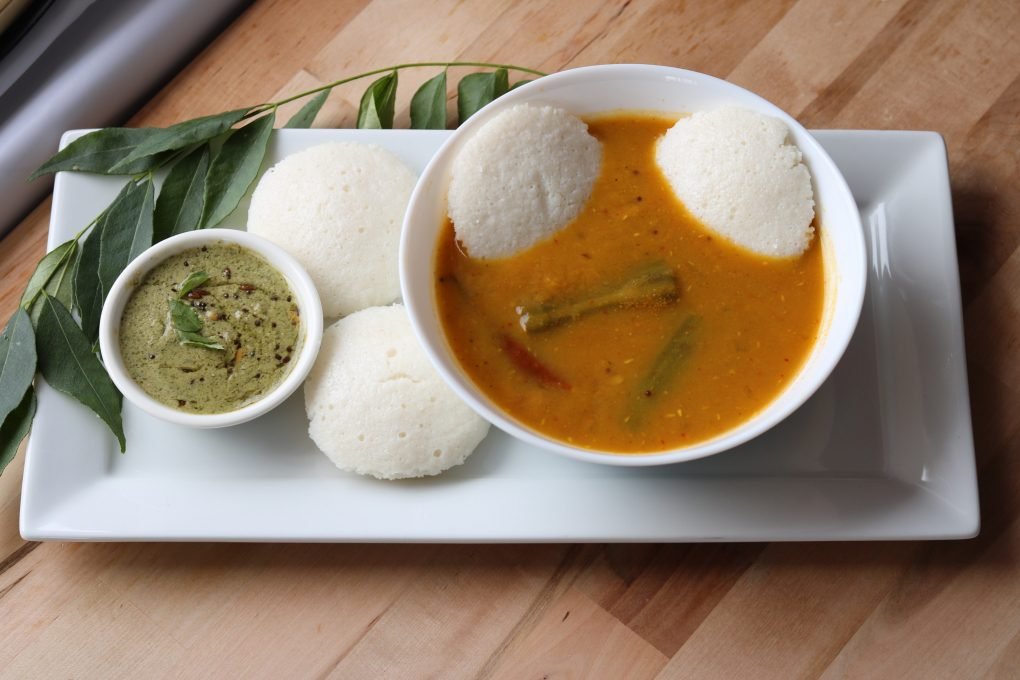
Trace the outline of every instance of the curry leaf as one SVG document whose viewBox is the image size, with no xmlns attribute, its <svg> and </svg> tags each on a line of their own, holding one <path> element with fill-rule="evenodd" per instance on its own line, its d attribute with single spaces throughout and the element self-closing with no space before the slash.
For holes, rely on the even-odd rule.
<svg viewBox="0 0 1020 680">
<path fill-rule="evenodd" d="M 33 180 L 43 175 L 60 171 L 77 171 L 107 174 L 134 174 L 148 170 L 159 165 L 168 156 L 158 153 L 149 154 L 130 161 L 125 161 L 139 146 L 148 142 L 161 133 L 159 128 L 105 128 L 88 133 L 72 142 L 49 159 L 32 174 L 29 179 Z"/>
<path fill-rule="evenodd" d="M 132 164 L 144 158 L 166 151 L 182 149 L 196 143 L 207 141 L 225 132 L 247 115 L 253 108 L 247 107 L 240 109 L 193 119 L 165 128 L 155 129 L 154 133 L 142 141 L 118 163 L 112 167 L 111 171 L 121 173 Z"/>
<path fill-rule="evenodd" d="M 66 255 L 41 290 L 56 298 L 66 307 L 70 310 L 74 306 L 73 289 L 75 268 L 80 248 L 76 240 L 69 241 L 70 248 Z M 36 326 L 38 322 L 38 317 L 41 306 L 35 303 L 38 299 L 38 290 L 29 299 L 23 298 L 22 306 L 29 311 L 33 325 Z"/>
<path fill-rule="evenodd" d="M 125 451 L 125 442 L 121 416 L 122 399 L 97 357 L 92 351 L 89 340 L 75 323 L 69 311 L 52 297 L 43 292 L 40 302 L 42 308 L 39 318 L 39 331 L 37 335 L 37 345 L 39 353 L 39 365 L 43 376 L 52 387 L 73 397 L 91 409 L 107 424 L 118 440 L 121 452 Z"/>
<path fill-rule="evenodd" d="M 29 432 L 36 408 L 36 402 L 34 390 L 30 385 L 26 391 L 19 405 L 5 418 L 0 426 L 0 475 L 14 458 L 21 442 Z"/>
<path fill-rule="evenodd" d="M 28 308 L 38 295 L 49 283 L 57 271 L 65 268 L 68 261 L 73 259 L 77 245 L 75 238 L 61 244 L 45 255 L 35 268 L 23 293 L 20 304 L 24 307 Z"/>
<path fill-rule="evenodd" d="M 319 112 L 333 89 L 330 88 L 322 91 L 306 103 L 297 113 L 292 116 L 284 126 L 286 128 L 310 128 Z"/>
<path fill-rule="evenodd" d="M 175 299 L 170 301 L 171 319 L 176 330 L 184 332 L 199 332 L 203 326 L 202 322 L 192 307 L 179 299 Z"/>
<path fill-rule="evenodd" d="M 102 287 L 103 301 L 116 279 L 126 266 L 130 262 L 152 244 L 153 230 L 154 185 L 150 176 L 138 182 L 129 182 L 113 204 L 109 208 L 100 233 L 99 278 Z"/>
<path fill-rule="evenodd" d="M 182 345 L 196 346 L 208 349 L 223 350 L 224 348 L 221 344 L 211 339 L 205 337 L 195 332 L 181 331 L 176 332 L 179 340 Z"/>
<path fill-rule="evenodd" d="M 105 296 L 113 282 L 129 261 L 147 247 L 146 232 L 150 243 L 152 231 L 152 199 L 153 187 L 150 177 L 141 182 L 130 182 L 126 184 L 110 206 L 99 216 L 91 232 L 81 244 L 81 253 L 74 269 L 73 298 L 81 319 L 81 328 L 86 337 L 94 342 L 98 336 L 99 321 Z"/>
<path fill-rule="evenodd" d="M 447 101 L 446 97 L 447 85 L 447 75 L 445 69 L 443 72 L 424 83 L 413 95 L 410 106 L 410 115 L 411 129 L 434 129 L 445 130 L 447 123 Z"/>
<path fill-rule="evenodd" d="M 0 336 L 0 422 L 5 421 L 7 417 L 20 403 L 26 390 L 30 387 L 35 373 L 37 360 L 34 334 L 29 316 L 25 309 L 19 307 L 10 320 Z"/>
<path fill-rule="evenodd" d="M 74 269 L 73 278 L 74 305 L 78 310 L 81 321 L 81 328 L 86 337 L 93 341 L 97 340 L 99 323 L 104 297 L 104 293 L 99 274 L 99 266 L 101 235 L 106 222 L 107 211 L 102 214 L 90 233 L 81 244 L 81 251 Z"/>
<path fill-rule="evenodd" d="M 189 292 L 210 278 L 205 272 L 192 272 L 182 284 L 177 298 L 170 301 L 171 322 L 177 334 L 178 339 L 182 345 L 191 345 L 211 349 L 224 350 L 223 346 L 214 340 L 202 336 L 199 332 L 204 324 L 192 306 L 180 299 Z"/>
<path fill-rule="evenodd" d="M 461 124 L 480 109 L 508 91 L 509 87 L 507 70 L 502 68 L 489 73 L 478 73 L 470 74 L 461 79 L 458 85 L 458 113 Z"/>
<path fill-rule="evenodd" d="M 75 242 L 71 252 L 61 267 L 54 274 L 44 289 L 47 293 L 56 298 L 67 308 L 71 309 L 74 303 L 73 294 L 74 272 L 80 250 L 80 246 Z"/>
<path fill-rule="evenodd" d="M 212 162 L 206 179 L 205 196 L 201 228 L 215 227 L 235 209 L 257 175 L 265 156 L 275 120 L 275 110 L 231 133 Z"/>
<path fill-rule="evenodd" d="M 210 277 L 205 271 L 198 271 L 196 272 L 191 272 L 185 279 L 180 286 L 177 295 L 178 299 L 181 299 L 193 290 L 207 281 Z"/>
<path fill-rule="evenodd" d="M 523 79 L 514 83 L 510 88 L 510 90 L 514 90 L 526 84 L 534 81 L 534 79 Z"/>
<path fill-rule="evenodd" d="M 398 80 L 397 71 L 393 71 L 372 83 L 361 98 L 357 120 L 357 129 L 391 129 L 393 125 L 396 95 Z"/>
<path fill-rule="evenodd" d="M 171 169 L 163 185 L 156 202 L 153 218 L 153 241 L 157 242 L 174 235 L 198 228 L 203 211 L 206 176 L 209 167 L 210 153 L 209 144 L 202 144 L 190 152 Z"/>
</svg>

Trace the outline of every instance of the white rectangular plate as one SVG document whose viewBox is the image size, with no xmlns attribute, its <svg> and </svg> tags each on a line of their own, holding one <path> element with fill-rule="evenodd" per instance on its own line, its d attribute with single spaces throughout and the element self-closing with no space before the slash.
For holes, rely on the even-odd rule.
<svg viewBox="0 0 1020 680">
<path fill-rule="evenodd" d="M 188 430 L 155 420 L 126 404 L 123 411 L 129 451 L 122 456 L 100 421 L 70 399 L 41 383 L 38 413 L 28 447 L 21 510 L 21 535 L 36 540 L 383 541 L 397 542 L 676 541 L 744 541 L 968 538 L 979 526 L 976 479 L 963 344 L 960 293 L 945 147 L 938 134 L 921 132 L 822 131 L 814 133 L 846 175 L 864 219 L 871 259 L 868 295 L 860 325 L 843 361 L 817 394 L 785 422 L 749 444 L 705 460 L 656 468 L 619 468 L 569 461 L 523 444 L 494 429 L 467 463 L 436 478 L 384 483 L 339 472 L 309 441 L 300 392 L 271 414 L 245 426 L 215 431 Z M 415 131 L 289 130 L 275 134 L 269 153 L 270 162 L 328 139 L 374 142 L 394 152 L 419 173 L 449 133 Z M 55 185 L 49 242 L 51 248 L 75 234 L 116 195 L 119 180 L 62 172 Z M 243 226 L 246 204 L 232 218 L 232 226 Z"/>
</svg>

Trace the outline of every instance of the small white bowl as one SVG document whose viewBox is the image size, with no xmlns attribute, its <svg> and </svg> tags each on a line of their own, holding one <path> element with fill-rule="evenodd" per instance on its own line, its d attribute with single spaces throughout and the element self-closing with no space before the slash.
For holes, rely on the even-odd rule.
<svg viewBox="0 0 1020 680">
<path fill-rule="evenodd" d="M 105 301 L 100 320 L 99 341 L 104 364 L 113 382 L 128 400 L 152 416 L 177 424 L 201 428 L 220 428 L 244 423 L 266 413 L 281 403 L 301 385 L 311 368 L 318 352 L 323 332 L 322 308 L 318 293 L 309 275 L 295 259 L 273 243 L 255 235 L 231 229 L 206 229 L 179 234 L 150 247 L 129 264 L 115 281 Z M 124 307 L 137 285 L 151 269 L 171 256 L 186 250 L 216 243 L 236 244 L 259 254 L 284 277 L 296 298 L 300 310 L 301 328 L 300 348 L 289 372 L 277 386 L 258 400 L 233 411 L 215 414 L 200 414 L 184 412 L 165 405 L 152 398 L 131 378 L 124 366 L 120 350 L 119 329 Z"/>
<path fill-rule="evenodd" d="M 848 185 L 827 153 L 799 123 L 774 105 L 747 90 L 708 75 L 670 67 L 643 65 L 606 65 L 574 69 L 544 77 L 504 95 L 471 117 L 439 150 L 424 171 L 412 195 L 402 230 L 399 265 L 403 298 L 416 333 L 438 372 L 469 405 L 499 428 L 528 443 L 577 460 L 623 466 L 658 465 L 692 460 L 727 450 L 756 437 L 783 420 L 807 400 L 828 377 L 847 347 L 861 312 L 866 284 L 866 250 L 860 217 Z M 707 441 L 666 451 L 646 453 L 620 453 L 580 448 L 542 434 L 508 415 L 473 383 L 452 354 L 439 319 L 434 288 L 435 257 L 441 228 L 445 223 L 451 164 L 466 139 L 502 109 L 529 101 L 561 107 L 578 115 L 624 110 L 680 114 L 733 104 L 784 120 L 812 175 L 826 267 L 825 308 L 821 336 L 798 374 L 777 398 L 744 423 Z"/>
</svg>

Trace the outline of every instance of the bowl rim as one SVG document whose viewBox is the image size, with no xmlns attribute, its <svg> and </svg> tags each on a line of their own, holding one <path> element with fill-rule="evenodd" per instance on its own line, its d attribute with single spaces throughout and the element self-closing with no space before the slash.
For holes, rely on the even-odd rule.
<svg viewBox="0 0 1020 680">
<path fill-rule="evenodd" d="M 112 285 L 102 308 L 99 330 L 100 352 L 107 371 L 115 385 L 127 400 L 150 415 L 168 422 L 199 428 L 220 428 L 247 422 L 268 412 L 284 401 L 300 386 L 311 369 L 319 349 L 323 331 L 322 307 L 317 289 L 305 269 L 292 256 L 270 241 L 245 231 L 226 228 L 216 228 L 191 231 L 172 236 L 148 248 L 128 264 Z M 303 335 L 299 354 L 290 371 L 274 388 L 255 401 L 235 410 L 217 414 L 201 414 L 179 411 L 154 399 L 139 386 L 126 370 L 119 347 L 119 330 L 124 307 L 142 277 L 169 257 L 180 252 L 212 243 L 228 243 L 242 246 L 261 256 L 287 281 L 300 306 Z"/>
<path fill-rule="evenodd" d="M 867 281 L 867 258 L 863 225 L 848 184 L 832 158 L 798 121 L 768 100 L 742 87 L 707 74 L 668 66 L 639 64 L 613 64 L 581 67 L 548 75 L 513 90 L 483 108 L 462 125 L 441 145 L 424 170 L 412 193 L 401 232 L 399 262 L 402 295 L 416 335 L 433 365 L 447 384 L 479 414 L 500 429 L 524 442 L 575 460 L 627 467 L 671 464 L 704 458 L 736 447 L 762 434 L 784 420 L 807 401 L 828 378 L 842 357 L 858 324 L 863 305 Z M 784 120 L 801 151 L 811 162 L 812 180 L 817 193 L 817 176 L 821 171 L 827 176 L 832 189 L 852 211 L 854 252 L 846 254 L 858 284 L 833 312 L 829 326 L 816 342 L 814 352 L 824 344 L 833 347 L 828 359 L 814 366 L 810 374 L 806 374 L 807 361 L 779 394 L 748 419 L 715 437 L 687 446 L 647 452 L 618 452 L 578 447 L 537 432 L 479 396 L 483 392 L 459 365 L 443 335 L 442 351 L 432 346 L 425 328 L 425 318 L 435 307 L 433 289 L 420 290 L 411 284 L 409 271 L 413 259 L 423 255 L 411 251 L 409 234 L 433 176 L 448 167 L 454 149 L 499 110 L 540 97 L 540 93 L 568 86 L 630 77 L 684 82 L 728 90 L 741 99 L 754 101 L 755 109 Z M 435 252 L 434 248 L 428 251 L 429 271 L 434 270 Z M 838 313 L 847 320 L 839 329 L 832 327 Z M 801 387 L 797 397 L 784 399 L 798 383 Z M 456 370 L 451 370 L 441 358 L 445 355 Z M 606 107 L 605 112 L 625 109 Z M 833 305 L 838 293 L 832 292 Z"/>
</svg>

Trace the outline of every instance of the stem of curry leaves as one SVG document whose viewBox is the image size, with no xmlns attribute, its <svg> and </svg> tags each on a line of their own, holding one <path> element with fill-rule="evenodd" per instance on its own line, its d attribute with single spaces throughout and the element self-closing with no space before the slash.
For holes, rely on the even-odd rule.
<svg viewBox="0 0 1020 680">
<path fill-rule="evenodd" d="M 341 79 L 280 100 L 263 106 L 280 106 L 304 97 L 348 83 L 375 75 L 413 68 L 430 67 L 442 67 L 446 69 L 453 67 L 465 67 L 503 69 L 527 73 L 542 77 L 547 73 L 529 68 L 511 65 L 480 62 L 455 61 L 453 62 L 413 62 L 377 69 L 353 76 Z M 262 111 L 253 112 L 248 117 L 256 115 Z"/>
</svg>

